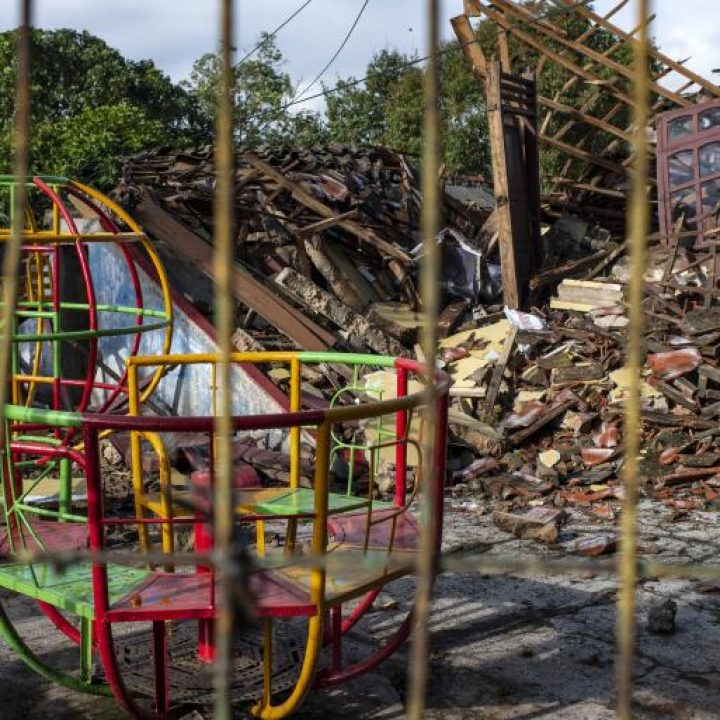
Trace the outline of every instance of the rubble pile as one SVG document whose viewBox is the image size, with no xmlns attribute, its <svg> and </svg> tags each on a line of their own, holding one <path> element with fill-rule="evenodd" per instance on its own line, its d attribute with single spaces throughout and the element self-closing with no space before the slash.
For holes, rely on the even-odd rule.
<svg viewBox="0 0 720 720">
<path fill-rule="evenodd" d="M 472 497 L 469 509 L 493 511 L 496 525 L 521 537 L 554 543 L 569 508 L 599 529 L 611 527 L 619 512 L 623 489 L 620 475 L 624 460 L 622 414 L 630 379 L 622 363 L 626 337 L 624 306 L 616 302 L 617 284 L 585 283 L 585 308 L 566 311 L 546 310 L 528 314 L 506 311 L 507 318 L 445 339 L 442 354 L 455 381 L 452 392 L 466 413 L 480 415 L 503 435 L 501 443 L 483 449 L 483 460 L 453 473 L 455 495 Z M 641 397 L 643 422 L 641 480 L 642 495 L 666 506 L 670 516 L 678 517 L 692 511 L 720 510 L 720 367 L 720 311 L 663 294 L 651 284 L 645 298 L 647 321 Z M 615 549 L 613 533 L 578 538 L 576 550 L 591 556 Z"/>
<path fill-rule="evenodd" d="M 417 311 L 416 262 L 420 248 L 419 223 L 421 200 L 416 172 L 403 155 L 381 148 L 330 147 L 318 150 L 239 153 L 236 177 L 236 262 L 317 324 L 328 329 L 335 337 L 335 346 L 361 351 L 402 354 L 414 343 L 423 318 Z M 136 206 L 147 196 L 198 236 L 209 242 L 212 238 L 214 173 L 211 147 L 180 155 L 154 151 L 129 158 L 124 165 L 123 180 L 115 194 L 127 205 Z M 445 262 L 446 328 L 450 328 L 467 307 L 499 296 L 498 266 L 486 261 L 493 235 L 488 222 L 492 208 L 485 191 L 477 189 L 478 202 L 444 193 L 443 209 L 446 225 L 442 238 Z M 240 328 L 269 350 L 284 342 L 264 340 L 263 333 L 273 318 L 254 315 Z"/>
<path fill-rule="evenodd" d="M 547 238 L 561 238 L 546 255 L 553 266 L 537 274 L 533 281 L 536 303 L 528 313 L 502 306 L 492 205 L 482 187 L 455 193 L 448 185 L 443 196 L 445 226 L 439 237 L 443 251 L 439 362 L 452 375 L 448 482 L 462 505 L 494 513 L 498 526 L 519 536 L 554 543 L 571 507 L 604 531 L 577 540 L 577 551 L 590 556 L 614 550 L 613 526 L 622 497 L 621 472 L 624 456 L 621 420 L 629 379 L 622 366 L 627 324 L 623 289 L 628 269 L 622 239 L 581 218 L 565 216 L 545 229 Z M 261 287 L 290 306 L 304 324 L 318 328 L 335 348 L 421 357 L 417 334 L 424 321 L 417 296 L 420 196 L 416 171 L 402 155 L 382 149 L 335 148 L 313 151 L 270 151 L 239 154 L 237 174 L 237 267 Z M 716 508 L 720 490 L 720 366 L 720 312 L 704 306 L 692 277 L 668 287 L 664 266 L 679 253 L 657 244 L 650 253 L 659 269 L 650 267 L 646 296 L 646 359 L 642 389 L 644 437 L 642 467 L 644 492 L 676 514 Z M 179 155 L 154 151 L 128 159 L 117 195 L 135 210 L 168 256 L 185 251 L 173 234 L 145 222 L 144 209 L 149 201 L 208 247 L 212 236 L 213 163 L 210 149 Z M 276 349 L 303 344 L 278 332 L 267 306 L 255 308 L 244 298 L 238 300 L 238 349 Z M 339 367 L 304 371 L 303 407 L 322 407 L 347 380 Z M 288 391 L 288 371 L 268 366 L 265 372 L 282 389 Z M 365 388 L 383 386 L 382 372 L 364 378 Z M 338 402 L 353 402 L 353 393 L 344 393 Z"/>
</svg>

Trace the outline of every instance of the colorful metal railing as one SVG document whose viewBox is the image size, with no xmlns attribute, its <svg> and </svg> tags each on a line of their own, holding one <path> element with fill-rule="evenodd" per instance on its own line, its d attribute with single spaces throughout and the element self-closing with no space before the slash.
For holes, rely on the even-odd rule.
<svg viewBox="0 0 720 720">
<path fill-rule="evenodd" d="M 167 485 L 169 508 L 140 502 L 138 512 L 123 516 L 108 514 L 98 441 L 106 434 L 155 439 L 153 447 L 166 457 L 162 437 L 192 433 L 204 438 L 212 458 L 217 439 L 214 418 L 91 415 L 7 406 L 7 423 L 35 423 L 57 429 L 73 428 L 82 432 L 82 451 L 46 443 L 14 441 L 2 473 L 8 544 L 0 571 L 0 586 L 28 595 L 55 610 L 56 625 L 69 624 L 60 610 L 81 618 L 80 630 L 72 639 L 81 644 L 80 676 L 65 677 L 26 650 L 6 615 L 0 618 L 0 628 L 31 666 L 71 687 L 99 691 L 88 675 L 88 662 L 94 653 L 101 658 L 105 677 L 118 702 L 137 717 L 168 718 L 185 711 L 186 701 L 176 702 L 172 693 L 173 653 L 168 653 L 168 623 L 198 623 L 192 661 L 199 666 L 216 658 L 213 626 L 221 612 L 215 573 L 228 571 L 223 559 L 215 555 L 212 493 L 199 491 L 174 513 L 172 487 Z M 262 688 L 252 709 L 259 718 L 283 717 L 296 708 L 313 685 L 343 682 L 375 667 L 404 642 L 413 622 L 410 614 L 385 646 L 358 663 L 343 665 L 342 637 L 371 606 L 381 587 L 414 571 L 419 525 L 410 505 L 419 486 L 426 494 L 431 484 L 439 501 L 433 533 L 435 554 L 440 551 L 448 381 L 442 373 L 437 376 L 436 411 L 440 423 L 433 439 L 436 461 L 434 468 L 419 463 L 414 474 L 415 491 L 408 494 L 406 457 L 408 413 L 427 411 L 427 392 L 405 393 L 408 375 L 422 374 L 423 367 L 410 360 L 332 353 L 234 354 L 231 361 L 247 363 L 288 362 L 299 377 L 303 364 L 328 362 L 387 368 L 396 374 L 398 397 L 377 402 L 369 395 L 359 404 L 303 412 L 298 405 L 287 414 L 234 417 L 232 431 L 288 431 L 292 467 L 299 467 L 300 433 L 311 433 L 315 443 L 313 488 L 300 488 L 297 470 L 286 488 L 242 487 L 233 491 L 234 525 L 284 522 L 288 539 L 280 553 L 267 554 L 259 541 L 246 550 L 244 575 L 234 576 L 239 596 L 249 600 L 247 611 L 262 622 Z M 371 423 L 382 416 L 395 419 L 396 436 L 379 444 L 396 446 L 395 482 L 399 488 L 392 503 L 373 499 L 373 476 L 367 498 L 331 491 L 329 465 L 332 448 L 332 429 L 344 423 Z M 85 473 L 87 484 L 87 519 L 77 514 L 65 522 L 23 501 L 33 471 L 58 454 Z M 301 666 L 286 699 L 273 705 L 273 624 L 291 616 L 308 619 Z M 137 699 L 149 691 L 122 679 L 127 670 L 118 659 L 115 630 L 139 622 L 152 623 L 145 642 L 153 671 L 147 686 L 152 689 L 152 703 Z M 195 552 L 184 554 L 166 543 L 159 559 L 142 537 L 151 526 L 174 532 L 181 526 L 194 528 Z M 166 364 L 217 363 L 218 355 L 195 356 L 137 357 L 128 362 L 131 408 L 139 396 L 137 370 Z M 133 544 L 107 545 L 107 530 L 115 528 L 139 529 L 141 552 L 133 551 Z M 75 561 L 66 575 L 58 574 L 51 558 L 70 552 Z M 144 494 L 147 474 L 134 462 L 134 490 Z M 309 528 L 310 554 L 298 540 L 299 525 Z M 330 662 L 320 668 L 321 648 L 330 646 Z M 210 490 L 216 481 L 217 470 L 212 460 L 208 472 Z M 350 602 L 351 609 L 343 618 L 343 608 Z M 183 656 L 185 670 L 190 658 Z"/>
</svg>

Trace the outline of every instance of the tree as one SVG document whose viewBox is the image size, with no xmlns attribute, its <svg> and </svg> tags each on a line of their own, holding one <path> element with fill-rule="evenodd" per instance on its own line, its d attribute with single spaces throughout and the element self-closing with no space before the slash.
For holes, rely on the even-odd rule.
<svg viewBox="0 0 720 720">
<path fill-rule="evenodd" d="M 159 120 L 149 118 L 143 110 L 125 103 L 84 110 L 73 116 L 54 122 L 47 122 L 36 125 L 33 145 L 36 153 L 43 158 L 44 169 L 48 174 L 85 178 L 91 178 L 93 183 L 102 188 L 113 187 L 117 181 L 118 160 L 121 156 L 135 153 L 171 141 L 166 129 Z"/>
<path fill-rule="evenodd" d="M 264 33 L 260 40 L 260 47 L 253 57 L 235 66 L 234 73 L 235 129 L 237 146 L 252 147 L 263 145 L 284 145 L 311 146 L 324 141 L 324 129 L 320 116 L 308 111 L 293 113 L 286 107 L 294 98 L 296 94 L 289 75 L 282 70 L 283 58 L 272 37 Z M 218 86 L 221 70 L 221 59 L 215 54 L 210 53 L 204 55 L 195 62 L 189 80 L 183 84 L 209 122 L 214 118 Z"/>
<path fill-rule="evenodd" d="M 32 121 L 31 170 L 38 173 L 67 174 L 103 187 L 111 186 L 116 178 L 118 157 L 151 146 L 168 143 L 190 144 L 200 138 L 205 124 L 190 94 L 175 84 L 149 61 L 129 61 L 102 40 L 86 32 L 33 30 L 31 37 L 32 49 Z M 0 34 L 0 172 L 8 172 L 11 164 L 10 151 L 14 112 L 17 30 Z"/>
<path fill-rule="evenodd" d="M 384 145 L 409 154 L 420 155 L 422 130 L 424 67 L 417 59 L 395 51 L 384 50 L 375 55 L 367 67 L 364 85 L 351 78 L 339 82 L 334 92 L 328 95 L 326 116 L 328 131 L 333 142 Z M 484 100 L 456 42 L 445 46 L 440 57 L 441 87 L 440 108 L 443 120 L 443 156 L 447 169 L 453 172 L 487 174 L 489 170 L 489 153 L 487 143 L 487 125 Z"/>
</svg>

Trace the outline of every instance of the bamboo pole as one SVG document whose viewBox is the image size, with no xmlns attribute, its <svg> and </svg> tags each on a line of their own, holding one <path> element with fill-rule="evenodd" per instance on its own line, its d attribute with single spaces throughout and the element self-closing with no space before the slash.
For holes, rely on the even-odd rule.
<svg viewBox="0 0 720 720">
<path fill-rule="evenodd" d="M 631 379 L 625 413 L 624 435 L 626 450 L 626 458 L 623 475 L 625 495 L 621 520 L 620 552 L 618 556 L 619 581 L 617 635 L 617 713 L 619 720 L 631 720 L 636 631 L 637 539 L 637 515 L 639 458 L 641 433 L 640 392 L 640 373 L 642 361 L 642 342 L 644 326 L 643 301 L 646 241 L 649 228 L 648 169 L 648 148 L 646 133 L 650 87 L 649 76 L 649 49 L 647 25 L 644 21 L 649 13 L 649 0 L 637 0 L 640 29 L 634 45 L 634 161 L 632 169 L 632 190 L 628 218 L 628 229 L 631 269 L 628 297 L 629 316 L 628 341 L 626 363 Z"/>
<path fill-rule="evenodd" d="M 233 616 L 233 583 L 237 581 L 235 574 L 233 538 L 232 440 L 230 376 L 230 358 L 232 351 L 233 309 L 232 282 L 233 250 L 233 167 L 234 153 L 233 130 L 233 36 L 234 0 L 221 0 L 221 45 L 220 49 L 222 70 L 217 102 L 216 148 L 215 152 L 216 180 L 214 219 L 214 262 L 216 323 L 219 353 L 218 372 L 219 402 L 215 425 L 216 474 L 214 500 L 214 551 L 222 562 L 220 572 L 219 609 L 215 623 L 215 694 L 214 717 L 218 720 L 230 720 L 232 716 L 230 691 L 232 658 Z"/>
<path fill-rule="evenodd" d="M 18 275 L 21 253 L 22 237 L 25 221 L 26 190 L 25 185 L 29 169 L 30 110 L 31 106 L 30 75 L 30 39 L 32 16 L 32 0 L 19 0 L 21 23 L 18 33 L 16 91 L 16 116 L 14 140 L 14 157 L 13 170 L 16 183 L 13 201 L 11 234 L 5 245 L 2 272 L 2 307 L 0 311 L 0 377 L 8 379 L 12 350 L 12 338 L 14 325 L 14 312 L 17 299 Z M 0 426 L 4 422 L 5 404 L 8 400 L 9 382 L 3 381 L 0 385 Z"/>
<path fill-rule="evenodd" d="M 439 44 L 439 0 L 427 0 L 428 47 L 427 52 L 429 59 L 425 74 L 422 182 L 423 203 L 422 220 L 423 254 L 421 272 L 421 299 L 425 317 L 422 335 L 422 345 L 426 368 L 426 402 L 424 435 L 422 445 L 424 475 L 423 480 L 423 520 L 417 560 L 417 583 L 415 603 L 415 617 L 417 622 L 411 654 L 408 717 L 414 720 L 420 720 L 424 713 L 428 671 L 429 640 L 428 631 L 432 587 L 436 566 L 433 537 L 437 509 L 436 484 L 431 476 L 435 466 L 435 428 L 437 420 L 436 407 L 435 377 L 438 336 L 437 321 L 439 310 L 439 295 L 438 270 L 440 263 L 440 252 L 436 239 L 440 225 L 440 118 L 438 106 L 439 86 L 439 66 L 437 52 Z"/>
</svg>

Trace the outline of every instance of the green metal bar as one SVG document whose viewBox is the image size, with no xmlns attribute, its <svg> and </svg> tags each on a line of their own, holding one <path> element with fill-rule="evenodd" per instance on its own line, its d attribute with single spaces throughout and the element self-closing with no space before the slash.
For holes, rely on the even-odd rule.
<svg viewBox="0 0 720 720">
<path fill-rule="evenodd" d="M 93 646 L 92 639 L 93 620 L 80 616 L 80 635 L 81 639 L 80 648 L 80 681 L 87 685 L 92 684 Z"/>
<path fill-rule="evenodd" d="M 137 325 L 115 328 L 100 329 L 93 331 L 76 331 L 54 332 L 50 335 L 46 334 L 15 334 L 12 341 L 19 342 L 52 341 L 63 340 L 79 340 L 144 333 L 166 328 L 171 320 L 165 318 L 163 321 L 145 325 Z M 57 345 L 59 351 L 59 343 L 53 343 Z"/>
<path fill-rule="evenodd" d="M 59 462 L 60 466 L 59 501 L 59 518 L 62 523 L 71 514 L 72 494 L 72 487 L 71 464 L 69 458 L 61 458 Z"/>
<path fill-rule="evenodd" d="M 73 514 L 69 512 L 61 514 L 57 511 L 46 509 L 18 501 L 14 503 L 12 511 L 20 517 L 25 512 L 44 517 L 61 518 L 65 521 L 71 522 L 86 523 L 88 518 L 82 516 Z M 42 544 L 40 538 L 36 536 L 32 527 L 28 525 L 28 529 L 39 544 Z"/>
<path fill-rule="evenodd" d="M 18 309 L 14 312 L 16 317 L 34 318 L 54 318 L 55 313 L 51 311 L 33 310 L 24 310 Z"/>
<path fill-rule="evenodd" d="M 28 667 L 41 676 L 52 682 L 56 683 L 73 690 L 93 695 L 111 697 L 110 689 L 105 685 L 92 682 L 86 682 L 60 672 L 52 668 L 39 659 L 28 647 L 20 637 L 9 618 L 2 604 L 0 604 L 0 636 L 4 641 Z"/>
<path fill-rule="evenodd" d="M 127 306 L 111 304 L 96 304 L 95 307 L 98 311 L 107 312 L 114 312 L 120 314 L 126 314 L 155 317 L 167 318 L 167 314 L 163 309 L 138 308 L 135 306 Z M 88 310 L 90 307 L 88 303 L 66 302 L 62 302 L 60 306 L 62 310 Z M 20 307 L 31 308 L 47 305 L 46 301 L 28 300 L 18 304 Z"/>
<path fill-rule="evenodd" d="M 55 469 L 54 466 L 49 466 L 42 471 L 37 477 L 33 478 L 30 485 L 27 490 L 23 490 L 23 491 L 18 499 L 21 502 L 33 489 Z M 14 468 L 25 467 L 37 467 L 37 463 L 33 461 L 28 461 L 21 463 L 14 463 Z"/>
<path fill-rule="evenodd" d="M 82 421 L 82 414 L 68 411 L 56 411 L 13 405 L 5 405 L 5 415 L 6 419 L 11 421 L 32 424 L 43 424 L 52 427 L 69 427 L 80 428 Z"/>
<path fill-rule="evenodd" d="M 394 367 L 395 357 L 379 356 L 367 354 L 312 351 L 305 351 L 297 354 L 302 363 L 303 362 L 316 364 L 321 363 L 330 363 L 337 362 L 352 365 L 368 365 L 382 367 Z"/>
<path fill-rule="evenodd" d="M 60 176 L 42 175 L 40 176 L 36 176 L 47 184 L 66 184 L 70 182 L 70 179 Z M 0 176 L 0 185 L 8 186 L 12 187 L 18 184 L 18 176 L 16 175 L 4 174 Z M 27 187 L 35 188 L 36 187 L 32 181 L 25 181 L 23 184 Z"/>
<path fill-rule="evenodd" d="M 52 446 L 58 446 L 62 444 L 62 440 L 56 438 L 43 435 L 38 436 L 34 435 L 13 435 L 13 439 L 17 441 L 35 442 L 42 443 Z M 16 466 L 20 467 L 20 463 L 16 463 Z"/>
</svg>

